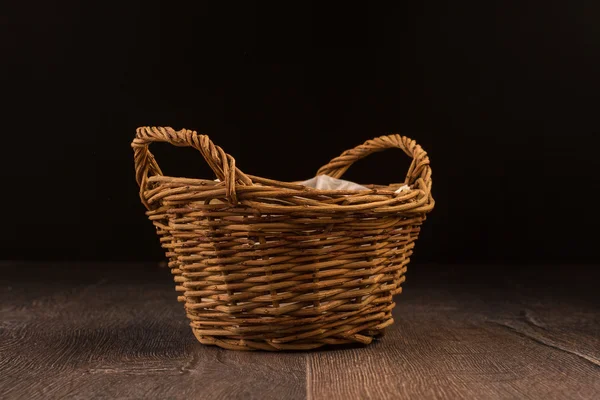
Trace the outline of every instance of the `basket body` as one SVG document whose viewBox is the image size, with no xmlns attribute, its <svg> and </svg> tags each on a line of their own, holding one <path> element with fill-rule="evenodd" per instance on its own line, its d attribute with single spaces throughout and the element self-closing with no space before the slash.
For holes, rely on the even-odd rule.
<svg viewBox="0 0 600 400">
<path fill-rule="evenodd" d="M 170 177 L 157 173 L 143 182 L 140 194 L 148 208 L 147 215 L 155 226 L 175 280 L 179 301 L 183 302 L 194 334 L 201 343 L 237 350 L 307 350 L 330 344 L 369 343 L 392 323 L 393 296 L 401 292 L 406 270 L 425 215 L 433 205 L 430 195 L 412 185 L 410 190 L 397 193 L 395 189 L 401 185 L 373 186 L 370 192 L 352 193 L 312 190 L 294 185 L 252 177 L 252 183 L 235 187 L 235 202 L 230 198 L 231 190 L 224 182 Z"/>
</svg>

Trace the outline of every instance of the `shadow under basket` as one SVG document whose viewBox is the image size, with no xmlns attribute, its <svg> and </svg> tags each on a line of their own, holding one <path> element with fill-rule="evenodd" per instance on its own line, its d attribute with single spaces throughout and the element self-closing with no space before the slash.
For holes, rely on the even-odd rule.
<svg viewBox="0 0 600 400">
<path fill-rule="evenodd" d="M 413 158 L 405 182 L 387 185 L 368 185 L 367 191 L 320 190 L 245 174 L 236 167 L 234 158 L 212 143 L 208 137 L 186 129 L 176 131 L 167 127 L 139 127 L 133 143 L 136 175 L 141 199 L 166 251 L 179 295 L 178 300 L 183 302 L 194 334 L 201 343 L 236 350 L 307 350 L 329 345 L 356 343 L 368 344 L 392 323 L 393 296 L 401 292 L 406 270 L 422 223 L 435 204 L 431 194 L 431 171 L 427 154 L 414 140 L 398 135 L 381 136 L 345 152 L 321 168 L 316 174 L 339 178 L 357 160 L 387 148 L 399 148 Z M 220 181 L 164 176 L 149 149 L 151 142 L 167 142 L 177 146 L 189 146 L 199 150 Z"/>
</svg>

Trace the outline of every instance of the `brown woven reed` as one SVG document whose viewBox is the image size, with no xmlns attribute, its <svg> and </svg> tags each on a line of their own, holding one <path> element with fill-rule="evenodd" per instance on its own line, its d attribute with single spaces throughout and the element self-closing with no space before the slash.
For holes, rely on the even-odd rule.
<svg viewBox="0 0 600 400">
<path fill-rule="evenodd" d="M 178 300 L 183 302 L 194 334 L 201 343 L 237 350 L 301 350 L 312 349 L 328 344 L 369 343 L 392 324 L 393 295 L 399 294 L 408 262 L 425 216 L 434 206 L 431 190 L 431 170 L 426 152 L 411 139 L 397 135 L 384 136 L 368 141 L 332 160 L 316 172 L 338 178 L 357 160 L 388 148 L 400 148 L 413 159 L 404 182 L 387 186 L 369 185 L 370 191 L 326 191 L 245 174 L 236 167 L 234 158 L 212 143 L 208 137 L 186 129 L 176 131 L 167 127 L 144 127 L 138 129 L 133 144 L 136 174 L 141 199 L 166 251 L 179 295 Z M 221 182 L 164 176 L 148 147 L 153 142 L 165 142 L 178 146 L 191 146 L 199 151 Z M 405 183 L 411 189 L 395 193 Z"/>
</svg>

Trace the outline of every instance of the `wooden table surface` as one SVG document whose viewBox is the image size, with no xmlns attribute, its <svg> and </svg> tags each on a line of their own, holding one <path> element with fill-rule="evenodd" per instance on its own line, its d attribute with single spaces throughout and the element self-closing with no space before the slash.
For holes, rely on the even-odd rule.
<svg viewBox="0 0 600 400">
<path fill-rule="evenodd" d="M 235 352 L 198 344 L 187 324 L 182 304 L 177 303 L 169 271 L 152 265 L 108 264 L 37 264 L 8 262 L 0 265 L 0 399 L 106 398 L 203 399 L 446 399 L 600 399 L 600 293 L 598 286 L 600 276 L 596 267 L 554 266 L 525 267 L 503 266 L 410 266 L 404 293 L 396 298 L 395 322 L 384 338 L 367 347 L 356 346 L 308 352 L 267 353 L 263 352 Z"/>
</svg>

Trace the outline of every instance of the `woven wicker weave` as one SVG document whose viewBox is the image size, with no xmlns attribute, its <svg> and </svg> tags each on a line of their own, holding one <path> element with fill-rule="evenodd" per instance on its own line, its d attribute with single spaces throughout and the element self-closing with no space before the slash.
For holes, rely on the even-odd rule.
<svg viewBox="0 0 600 400">
<path fill-rule="evenodd" d="M 369 343 L 392 324 L 393 295 L 400 293 L 408 262 L 425 216 L 434 206 L 431 190 L 431 172 L 426 152 L 412 140 L 398 135 L 383 136 L 369 141 L 335 158 L 316 172 L 338 178 L 357 160 L 375 152 L 390 148 L 399 148 L 413 158 L 405 182 L 386 186 L 368 185 L 370 191 L 326 191 L 245 174 L 236 167 L 235 160 L 205 136 L 189 130 L 176 131 L 170 128 L 144 127 L 138 129 L 133 144 L 136 174 L 141 199 L 166 251 L 179 295 L 178 300 L 183 302 L 194 334 L 201 343 L 237 350 L 307 350 L 330 344 Z M 190 146 L 199 150 L 220 181 L 181 178 L 164 176 L 148 147 L 153 142 L 167 142 L 176 146 Z M 409 189 L 395 193 L 404 184 L 409 185 Z"/>
</svg>

